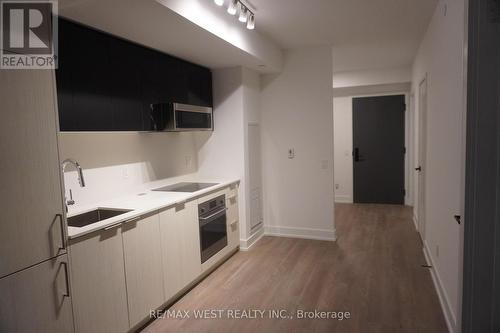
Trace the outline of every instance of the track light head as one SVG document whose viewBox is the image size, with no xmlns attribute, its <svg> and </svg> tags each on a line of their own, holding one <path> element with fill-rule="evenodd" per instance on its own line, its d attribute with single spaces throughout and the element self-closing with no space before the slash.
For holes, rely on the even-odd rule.
<svg viewBox="0 0 500 333">
<path fill-rule="evenodd" d="M 240 3 L 240 8 L 239 21 L 244 23 L 247 22 L 248 16 L 248 10 L 245 6 Z"/>
<path fill-rule="evenodd" d="M 227 11 L 230 15 L 236 15 L 237 12 L 238 0 L 230 0 L 229 5 Z"/>
<path fill-rule="evenodd" d="M 215 4 L 218 6 L 223 6 L 224 2 L 224 0 L 214 0 Z"/>
<path fill-rule="evenodd" d="M 248 17 L 247 25 L 247 29 L 252 30 L 256 29 L 255 28 L 255 16 L 254 14 L 250 14 Z"/>
</svg>

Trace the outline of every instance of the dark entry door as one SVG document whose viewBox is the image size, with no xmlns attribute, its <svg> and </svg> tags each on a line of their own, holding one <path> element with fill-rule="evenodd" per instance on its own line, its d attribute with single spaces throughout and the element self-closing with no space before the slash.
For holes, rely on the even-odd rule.
<svg viewBox="0 0 500 333">
<path fill-rule="evenodd" d="M 404 204 L 404 166 L 405 144 L 405 95 L 385 96 L 353 98 L 353 175 L 354 203 L 363 203 Z"/>
</svg>

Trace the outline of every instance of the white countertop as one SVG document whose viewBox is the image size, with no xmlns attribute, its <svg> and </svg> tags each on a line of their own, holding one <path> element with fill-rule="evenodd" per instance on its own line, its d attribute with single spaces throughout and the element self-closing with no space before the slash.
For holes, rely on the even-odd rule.
<svg viewBox="0 0 500 333">
<path fill-rule="evenodd" d="M 175 178 L 165 179 L 143 184 L 132 193 L 127 195 L 122 195 L 118 197 L 91 205 L 84 206 L 70 207 L 66 217 L 70 217 L 99 208 L 109 208 L 130 210 L 132 211 L 82 227 L 74 227 L 68 226 L 68 238 L 73 239 L 110 226 L 171 206 L 197 198 L 214 191 L 239 183 L 239 180 L 194 179 L 190 177 L 177 177 Z M 169 192 L 151 191 L 153 189 L 174 184 L 181 182 L 217 183 L 218 184 L 192 193 L 182 192 Z"/>
</svg>

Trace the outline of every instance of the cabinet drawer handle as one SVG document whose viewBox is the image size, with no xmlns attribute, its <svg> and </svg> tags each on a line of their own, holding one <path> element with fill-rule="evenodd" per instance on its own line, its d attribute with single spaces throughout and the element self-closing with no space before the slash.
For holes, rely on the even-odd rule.
<svg viewBox="0 0 500 333">
<path fill-rule="evenodd" d="M 65 262 L 63 262 L 60 264 L 64 266 L 65 282 L 66 286 L 66 290 L 65 294 L 62 295 L 65 297 L 70 297 L 69 279 L 67 263 Z"/>
<path fill-rule="evenodd" d="M 121 223 L 117 223 L 107 227 L 103 228 L 103 230 L 107 231 L 115 228 L 120 226 L 123 223 L 119 222 Z"/>
<path fill-rule="evenodd" d="M 140 220 L 142 218 L 140 217 L 135 217 L 137 218 L 133 218 L 128 220 L 122 223 L 126 224 L 136 222 Z"/>
<path fill-rule="evenodd" d="M 66 250 L 66 243 L 64 230 L 63 215 L 61 214 L 56 214 L 56 218 L 58 218 L 59 219 L 61 236 L 61 245 L 59 246 L 59 250 Z"/>
</svg>

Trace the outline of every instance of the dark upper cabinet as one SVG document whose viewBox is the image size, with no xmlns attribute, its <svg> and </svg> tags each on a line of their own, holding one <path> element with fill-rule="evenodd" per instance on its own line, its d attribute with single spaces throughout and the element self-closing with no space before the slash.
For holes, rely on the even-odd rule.
<svg viewBox="0 0 500 333">
<path fill-rule="evenodd" d="M 161 87 L 161 98 L 160 102 L 166 102 L 187 103 L 188 99 L 187 98 L 188 94 L 187 89 L 187 74 L 184 61 L 178 59 L 167 55 L 159 54 L 158 60 L 159 74 L 162 78 Z"/>
<path fill-rule="evenodd" d="M 159 64 L 158 60 L 159 56 L 158 52 L 148 49 L 144 49 L 139 60 L 138 61 L 136 66 L 139 73 L 141 108 L 144 130 L 152 130 L 151 109 L 152 104 L 160 103 L 162 96 L 162 92 L 161 85 L 162 81 L 160 76 L 158 75 L 159 71 Z"/>
<path fill-rule="evenodd" d="M 60 127 L 61 131 L 132 131 L 151 130 L 151 122 L 150 107 L 152 103 L 173 102 L 206 106 L 212 106 L 212 85 L 211 70 L 162 53 L 71 22 L 64 19 L 59 19 L 59 67 L 56 72 Z"/>
<path fill-rule="evenodd" d="M 190 104 L 204 106 L 212 106 L 212 78 L 211 71 L 203 67 L 188 63 L 187 65 L 188 81 L 188 89 L 187 104 Z"/>
<path fill-rule="evenodd" d="M 141 58 L 141 53 L 142 49 L 137 45 L 118 39 L 110 39 L 108 53 L 110 62 L 108 70 L 108 74 L 111 80 L 110 93 L 112 116 L 112 122 L 113 130 L 120 131 L 139 131 L 144 129 L 143 121 L 142 96 L 139 66 L 136 65 Z"/>
<path fill-rule="evenodd" d="M 109 37 L 105 35 L 72 23 L 61 20 L 59 27 L 60 32 L 59 39 L 59 67 L 57 71 L 57 77 L 60 123 L 61 130 L 70 131 L 89 131 L 112 130 L 113 122 L 110 94 L 111 83 L 108 74 L 109 64 L 108 49 Z"/>
</svg>

